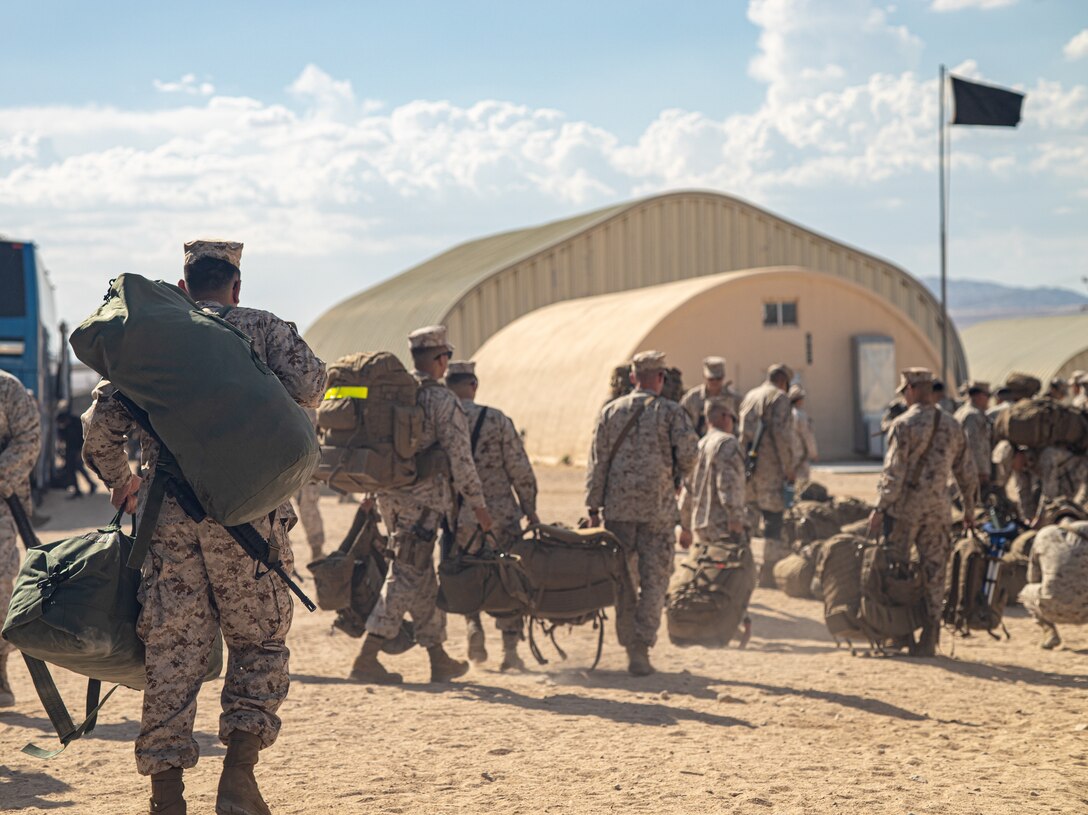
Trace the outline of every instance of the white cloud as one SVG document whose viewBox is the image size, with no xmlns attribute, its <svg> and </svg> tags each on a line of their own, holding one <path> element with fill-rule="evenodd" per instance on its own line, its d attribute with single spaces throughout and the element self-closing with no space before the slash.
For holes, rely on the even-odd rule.
<svg viewBox="0 0 1088 815">
<path fill-rule="evenodd" d="M 178 81 L 168 82 L 156 79 L 152 82 L 155 89 L 164 93 L 178 93 L 197 96 L 211 96 L 215 91 L 214 85 L 206 81 L 199 81 L 194 73 L 184 74 Z"/>
<path fill-rule="evenodd" d="M 1080 59 L 1088 56 L 1088 29 L 1084 29 L 1076 35 L 1064 46 L 1063 51 L 1064 56 L 1071 61 Z"/>
<path fill-rule="evenodd" d="M 933 0 L 931 7 L 932 10 L 940 12 L 957 11 L 965 9 L 969 9 L 990 10 L 1015 5 L 1019 0 Z"/>
</svg>

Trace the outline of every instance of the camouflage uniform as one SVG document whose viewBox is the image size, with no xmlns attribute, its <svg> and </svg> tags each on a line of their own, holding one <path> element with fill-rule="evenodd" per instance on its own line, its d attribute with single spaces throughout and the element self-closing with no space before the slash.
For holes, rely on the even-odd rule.
<svg viewBox="0 0 1088 815">
<path fill-rule="evenodd" d="M 191 768 L 198 759 L 198 746 L 192 735 L 197 694 L 205 674 L 217 628 L 221 630 L 229 650 L 219 729 L 220 740 L 226 743 L 234 730 L 256 734 L 265 748 L 276 740 L 281 722 L 276 713 L 288 691 L 288 648 L 284 642 L 293 617 L 290 592 L 275 576 L 254 580 L 253 564 L 221 525 L 209 519 L 197 525 L 169 495 L 164 501 L 143 572 L 140 595 L 143 606 L 137 628 L 146 646 L 146 683 L 141 730 L 136 742 L 137 768 L 143 775 L 157 773 L 174 767 Z M 295 326 L 266 311 L 232 307 L 223 318 L 251 338 L 254 351 L 273 371 L 296 402 L 305 407 L 316 407 L 324 388 L 325 366 L 298 335 Z M 131 476 L 124 442 L 137 426 L 113 395 L 117 389 L 105 380 L 95 388 L 93 404 L 84 416 L 84 459 L 110 489 L 125 487 Z M 287 530 L 296 517 L 287 502 L 276 511 L 274 520 L 264 519 L 253 524 L 257 531 L 278 541 L 286 571 L 292 570 L 293 560 Z M 158 443 L 143 435 L 141 458 L 145 475 L 153 473 L 159 452 Z M 224 306 L 214 301 L 199 301 L 198 307 L 220 313 Z M 143 512 L 148 490 L 140 489 L 138 513 Z"/>
<path fill-rule="evenodd" d="M 40 416 L 36 403 L 19 380 L 5 371 L 0 371 L 0 628 L 4 623 L 20 561 L 17 545 L 17 529 L 5 499 L 13 494 L 19 497 L 29 518 L 31 510 L 29 476 L 39 456 L 41 440 Z M 0 658 L 14 650 L 7 640 L 0 639 Z"/>
<path fill-rule="evenodd" d="M 967 447 L 976 468 L 977 477 L 980 483 L 990 481 L 993 446 L 991 421 L 985 413 L 968 401 L 959 408 L 954 417 L 964 430 Z"/>
<path fill-rule="evenodd" d="M 811 481 L 811 467 L 810 462 L 818 457 L 818 450 L 812 420 L 803 409 L 793 407 L 791 413 L 793 432 L 793 459 L 796 463 L 795 468 L 795 486 L 796 494 L 800 495 Z"/>
<path fill-rule="evenodd" d="M 735 436 L 713 427 L 698 443 L 698 454 L 693 471 L 686 483 L 680 499 L 681 525 L 692 531 L 697 542 L 713 542 L 732 537 L 728 528 L 730 520 L 745 520 L 745 492 L 744 459 Z"/>
<path fill-rule="evenodd" d="M 587 471 L 586 506 L 593 510 L 603 509 L 605 527 L 627 545 L 637 559 L 638 597 L 623 597 L 617 609 L 617 634 L 622 645 L 654 645 L 673 565 L 673 533 L 677 518 L 675 477 L 685 478 L 693 466 L 698 442 L 686 412 L 677 404 L 641 388 L 604 406 L 594 432 Z M 617 438 L 639 405 L 646 406 L 609 463 Z"/>
<path fill-rule="evenodd" d="M 1042 626 L 1053 629 L 1054 623 L 1088 624 L 1088 522 L 1074 522 L 1057 526 L 1049 526 L 1039 531 L 1032 547 L 1028 575 L 1029 583 L 1020 593 L 1020 600 Z"/>
<path fill-rule="evenodd" d="M 1040 483 L 1041 501 L 1065 498 L 1088 509 L 1088 455 L 1074 453 L 1066 448 L 1052 446 L 1039 451 L 1037 462 L 1037 469 Z"/>
<path fill-rule="evenodd" d="M 1015 505 L 1022 521 L 1029 522 L 1035 517 L 1039 504 L 1038 478 L 1034 474 L 1030 465 L 1019 471 L 1012 470 L 1012 460 L 1016 452 L 1014 446 L 1006 440 L 1001 440 L 994 445 L 991 459 L 993 466 L 993 483 L 996 488 L 1004 490 L 1006 495 Z M 1027 455 L 1033 460 L 1035 455 L 1028 450 Z"/>
<path fill-rule="evenodd" d="M 736 411 L 741 395 L 728 384 L 723 385 L 721 393 L 715 396 L 708 393 L 705 383 L 687 391 L 679 403 L 686 410 L 697 434 L 701 437 L 708 432 L 708 424 L 706 419 L 705 410 L 706 403 L 711 400 L 722 400 L 729 406 L 731 410 Z"/>
<path fill-rule="evenodd" d="M 943 605 L 945 566 L 950 548 L 951 498 L 947 487 L 950 474 L 954 474 L 964 499 L 964 515 L 974 514 L 973 500 L 978 488 L 977 469 L 967 450 L 963 430 L 952 416 L 930 404 L 914 404 L 893 424 L 878 489 L 878 510 L 884 514 L 888 539 L 900 559 L 908 560 L 912 545 L 917 548 L 922 566 L 928 612 L 933 619 L 939 617 Z"/>
<path fill-rule="evenodd" d="M 438 446 L 449 458 L 450 474 L 439 472 L 408 487 L 378 493 L 378 507 L 390 536 L 389 550 L 393 557 L 380 597 L 366 623 L 367 632 L 389 640 L 398 633 L 405 613 L 410 614 L 414 621 L 416 641 L 426 648 L 443 644 L 446 639 L 446 615 L 436 604 L 438 586 L 433 561 L 434 544 L 441 524 L 452 519 L 455 509 L 450 480 L 452 476 L 454 490 L 462 496 L 469 511 L 486 506 L 481 485 L 472 456 L 466 412 L 455 395 L 425 373 L 413 371 L 420 387 L 417 401 L 424 414 L 420 450 L 427 450 Z"/>
<path fill-rule="evenodd" d="M 313 559 L 320 557 L 325 539 L 323 520 L 319 509 L 320 485 L 314 482 L 310 482 L 302 487 L 296 495 L 294 500 L 298 508 L 298 517 L 305 532 Z M 316 410 L 307 407 L 306 411 L 316 428 L 317 418 Z"/>
</svg>

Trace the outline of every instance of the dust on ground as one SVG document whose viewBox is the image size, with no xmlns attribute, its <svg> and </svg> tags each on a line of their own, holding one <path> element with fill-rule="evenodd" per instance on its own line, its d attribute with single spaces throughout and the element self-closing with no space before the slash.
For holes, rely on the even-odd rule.
<svg viewBox="0 0 1088 815">
<path fill-rule="evenodd" d="M 751 606 L 755 634 L 747 650 L 673 647 L 664 635 L 652 655 L 658 674 L 632 679 L 610 625 L 601 667 L 589 674 L 596 635 L 586 627 L 559 634 L 569 660 L 543 647 L 551 662 L 515 676 L 497 672 L 499 636 L 489 628 L 490 661 L 451 686 L 429 685 L 426 656 L 419 648 L 386 662 L 405 674 L 406 684 L 399 688 L 369 687 L 344 680 L 360 642 L 330 629 L 331 613 L 297 611 L 289 640 L 293 686 L 281 713 L 285 725 L 278 744 L 262 753 L 257 776 L 274 813 L 292 813 L 680 813 L 1067 813 L 1088 811 L 1088 627 L 1061 626 L 1066 645 L 1053 653 L 1039 650 L 1037 628 L 1018 607 L 1007 616 L 1011 640 L 942 638 L 943 656 L 928 661 L 855 656 L 829 639 L 819 603 L 757 589 Z M 19 752 L 25 743 L 56 744 L 25 669 L 16 655 L 11 664 L 17 707 L 0 713 L 0 810 L 30 813 L 58 810 L 88 815 L 144 814 L 150 784 L 135 772 L 131 745 L 139 729 L 140 694 L 121 688 L 105 708 L 96 731 L 50 762 L 38 761 Z M 195 727 L 203 761 L 185 775 L 190 813 L 211 813 L 223 749 L 216 737 L 221 679 L 203 689 Z M 573 523 L 581 514 L 582 469 L 541 467 L 541 517 Z M 54 494 L 44 511 L 53 518 L 39 535 L 55 539 L 104 524 L 112 514 L 101 494 L 74 502 Z M 819 475 L 832 492 L 872 499 L 875 475 Z M 346 531 L 355 508 L 326 495 L 321 506 L 333 545 Z M 59 687 L 73 708 L 82 706 L 84 681 L 56 670 Z M 463 621 L 451 618 L 449 650 L 465 655 Z M 294 534 L 300 556 L 306 549 L 300 530 Z"/>
</svg>

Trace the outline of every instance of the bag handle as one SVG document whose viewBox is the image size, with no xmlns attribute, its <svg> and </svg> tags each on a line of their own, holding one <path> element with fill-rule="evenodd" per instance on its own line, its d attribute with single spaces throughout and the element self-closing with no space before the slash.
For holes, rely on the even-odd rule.
<svg viewBox="0 0 1088 815">
<path fill-rule="evenodd" d="M 97 721 L 97 714 L 120 685 L 115 684 L 101 699 L 101 681 L 93 678 L 88 681 L 85 719 L 77 726 L 74 722 L 57 688 L 46 663 L 23 652 L 23 657 L 40 700 L 61 742 L 61 747 L 55 750 L 46 750 L 30 743 L 22 748 L 23 753 L 43 760 L 52 758 L 63 752 L 70 743 L 93 731 Z"/>
</svg>

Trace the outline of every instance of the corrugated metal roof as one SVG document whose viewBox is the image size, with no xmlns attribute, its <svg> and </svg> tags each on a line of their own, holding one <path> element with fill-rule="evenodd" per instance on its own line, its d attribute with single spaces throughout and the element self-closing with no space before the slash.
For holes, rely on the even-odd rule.
<svg viewBox="0 0 1088 815">
<path fill-rule="evenodd" d="M 1031 374 L 1045 381 L 1060 373 L 1067 362 L 1077 355 L 1088 352 L 1088 313 L 1080 314 L 994 320 L 973 325 L 960 332 L 972 378 L 996 384 L 1004 381 L 1009 372 L 1019 371 Z"/>
<path fill-rule="evenodd" d="M 592 224 L 633 206 L 639 202 L 627 202 L 538 226 L 484 237 L 461 244 L 340 303 L 321 316 L 306 333 L 306 340 L 328 360 L 360 349 L 385 350 L 404 355 L 407 349 L 407 335 L 416 328 L 441 322 L 458 298 L 494 273 L 541 249 L 581 232 Z"/>
</svg>

